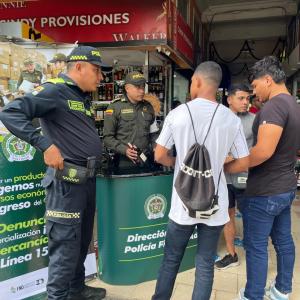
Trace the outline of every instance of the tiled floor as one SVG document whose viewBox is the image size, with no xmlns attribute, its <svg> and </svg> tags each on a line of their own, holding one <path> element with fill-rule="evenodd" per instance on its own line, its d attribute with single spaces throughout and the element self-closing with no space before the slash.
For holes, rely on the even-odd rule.
<svg viewBox="0 0 300 300">
<path fill-rule="evenodd" d="M 233 300 L 236 296 L 240 288 L 244 287 L 246 279 L 246 270 L 245 257 L 243 248 L 239 247 L 237 249 L 241 264 L 237 267 L 230 268 L 223 271 L 216 270 L 211 300 Z M 106 299 L 113 300 L 150 300 L 155 287 L 155 281 L 146 282 L 142 284 L 131 286 L 113 286 L 103 283 L 97 279 L 96 279 L 87 284 L 94 286 L 106 287 L 108 295 L 107 295 Z M 294 202 L 292 212 L 292 228 L 296 250 L 296 258 L 294 275 L 293 292 L 290 297 L 291 300 L 300 300 L 300 272 L 298 272 L 300 264 L 300 201 L 299 196 Z M 194 277 L 194 269 L 178 274 L 173 293 L 172 300 L 186 300 L 191 299 Z M 276 272 L 276 255 L 271 243 L 269 246 L 269 264 L 268 281 L 272 280 L 275 276 Z M 218 254 L 222 257 L 226 252 L 226 250 L 223 237 L 222 239 L 221 237 L 219 245 Z M 242 236 L 242 223 L 241 219 L 237 219 L 237 235 Z"/>
</svg>

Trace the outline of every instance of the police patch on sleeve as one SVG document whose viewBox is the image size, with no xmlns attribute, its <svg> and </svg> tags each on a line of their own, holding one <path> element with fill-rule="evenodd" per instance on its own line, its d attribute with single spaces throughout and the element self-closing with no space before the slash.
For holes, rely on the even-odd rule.
<svg viewBox="0 0 300 300">
<path fill-rule="evenodd" d="M 36 95 L 43 90 L 44 90 L 44 87 L 43 86 L 39 86 L 35 88 L 32 93 L 34 95 Z"/>
</svg>

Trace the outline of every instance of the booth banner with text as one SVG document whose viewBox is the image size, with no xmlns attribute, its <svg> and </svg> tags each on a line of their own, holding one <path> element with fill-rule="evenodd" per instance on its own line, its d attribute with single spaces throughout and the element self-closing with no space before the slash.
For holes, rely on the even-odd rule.
<svg viewBox="0 0 300 300">
<path fill-rule="evenodd" d="M 169 5 L 170 5 L 169 12 L 173 15 L 168 19 L 172 21 L 171 27 L 171 31 L 173 46 L 174 50 L 176 50 L 180 53 L 190 62 L 194 62 L 194 37 L 192 32 L 190 28 L 183 18 L 174 4 L 171 0 L 170 0 Z"/>
<path fill-rule="evenodd" d="M 47 41 L 52 40 L 56 42 L 73 43 L 77 41 L 80 43 L 97 42 L 102 43 L 141 41 L 166 40 L 166 32 L 167 30 L 166 17 L 167 10 L 166 5 L 166 1 L 161 0 L 143 1 L 130 0 L 116 1 L 105 1 L 91 0 L 83 2 L 76 0 L 67 0 L 63 1 L 53 0 L 27 0 L 22 1 L 0 1 L 0 22 L 25 22 L 28 26 L 28 31 L 25 37 L 39 41 L 46 37 Z"/>
<path fill-rule="evenodd" d="M 45 192 L 41 184 L 41 180 L 44 176 L 45 168 L 41 154 L 28 144 L 9 133 L 5 128 L 0 126 L 0 299 L 19 299 L 20 295 L 24 296 L 28 296 L 39 292 L 45 290 L 47 272 L 45 268 L 48 264 L 48 239 L 45 233 L 44 204 Z M 11 280 L 17 276 L 18 280 Z"/>
<path fill-rule="evenodd" d="M 45 170 L 42 154 L 30 145 L 11 134 L 0 121 L 0 299 L 10 299 L 8 300 L 23 299 L 46 292 L 46 285 L 48 277 L 48 239 L 46 235 L 44 214 L 45 212 L 45 191 L 41 184 L 41 180 L 44 176 Z M 86 276 L 97 273 L 95 253 L 90 253 L 85 262 Z"/>
<path fill-rule="evenodd" d="M 156 279 L 163 255 L 165 243 L 166 232 L 171 201 L 173 174 L 154 176 L 150 175 L 146 176 L 140 176 L 108 178 L 102 177 L 97 178 L 98 231 L 99 255 L 99 262 L 100 278 L 105 282 L 112 284 L 130 285 Z M 195 232 L 191 237 L 184 256 L 181 266 L 180 271 L 190 269 L 194 267 L 194 259 L 197 246 L 197 233 Z"/>
</svg>

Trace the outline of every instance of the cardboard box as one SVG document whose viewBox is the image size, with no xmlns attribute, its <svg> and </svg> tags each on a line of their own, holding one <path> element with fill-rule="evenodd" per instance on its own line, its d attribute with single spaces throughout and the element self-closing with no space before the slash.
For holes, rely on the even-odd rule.
<svg viewBox="0 0 300 300">
<path fill-rule="evenodd" d="M 7 64 L 0 64 L 0 78 L 9 78 L 10 76 L 10 66 Z"/>
<path fill-rule="evenodd" d="M 9 89 L 8 87 L 9 87 L 8 83 L 8 79 L 0 79 L 0 91 L 5 91 Z"/>
<path fill-rule="evenodd" d="M 3 64 L 7 64 L 7 66 L 10 62 L 10 47 L 9 43 L 0 43 L 0 63 Z"/>
<path fill-rule="evenodd" d="M 10 43 L 10 65 L 13 66 L 23 66 L 23 62 L 26 58 L 30 57 L 29 56 L 26 49 L 18 45 L 16 45 L 12 43 Z"/>
<path fill-rule="evenodd" d="M 20 68 L 18 67 L 10 67 L 10 79 L 13 80 L 18 80 L 20 76 Z"/>
</svg>

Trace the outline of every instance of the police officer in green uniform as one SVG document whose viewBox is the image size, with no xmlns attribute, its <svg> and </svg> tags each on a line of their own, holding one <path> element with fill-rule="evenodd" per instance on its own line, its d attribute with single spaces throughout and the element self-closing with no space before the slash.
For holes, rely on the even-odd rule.
<svg viewBox="0 0 300 300">
<path fill-rule="evenodd" d="M 53 57 L 49 62 L 53 64 L 53 70 L 54 76 L 52 77 L 57 77 L 58 74 L 62 72 L 64 73 L 66 70 L 67 58 L 65 54 L 61 53 L 56 53 Z"/>
<path fill-rule="evenodd" d="M 56 53 L 53 57 L 49 62 L 54 64 L 56 68 L 57 67 L 65 67 L 67 60 L 67 58 L 65 54 L 61 53 Z"/>
<path fill-rule="evenodd" d="M 94 221 L 96 188 L 95 169 L 90 162 L 100 160 L 102 151 L 101 141 L 96 130 L 91 108 L 91 97 L 90 92 L 96 91 L 99 84 L 103 78 L 101 69 L 103 65 L 100 52 L 96 48 L 85 46 L 81 46 L 74 49 L 68 57 L 67 73 L 38 86 L 32 93 L 28 93 L 6 105 L 0 115 L 0 119 L 3 123 L 12 133 L 43 152 L 45 163 L 48 167 L 42 184 L 46 191 L 46 211 L 45 215 L 48 240 L 49 258 L 47 292 L 48 300 L 99 300 L 105 297 L 106 293 L 105 289 L 85 286 L 85 272 L 84 263 L 92 237 Z M 40 118 L 42 134 L 33 127 L 31 120 L 36 117 Z"/>
<path fill-rule="evenodd" d="M 140 72 L 131 72 L 125 77 L 124 96 L 114 100 L 108 107 L 105 113 L 104 122 L 104 143 L 105 147 L 117 153 L 119 157 L 119 169 L 133 170 L 142 169 L 149 164 L 153 152 L 151 144 L 158 132 L 158 128 L 156 124 L 154 111 L 152 105 L 148 102 L 144 100 L 146 79 Z"/>
<path fill-rule="evenodd" d="M 23 81 L 24 80 L 26 80 L 35 84 L 35 86 L 37 86 L 41 84 L 41 81 L 43 76 L 41 72 L 35 69 L 34 63 L 32 59 L 28 58 L 26 59 L 25 59 L 23 63 L 26 69 L 27 70 L 23 70 L 20 75 L 17 86 L 19 88 Z"/>
</svg>

